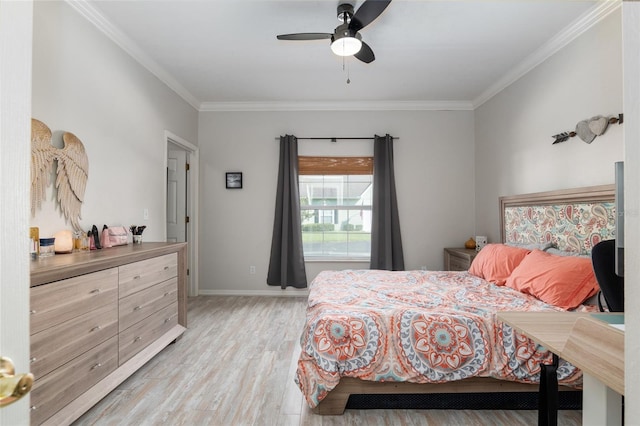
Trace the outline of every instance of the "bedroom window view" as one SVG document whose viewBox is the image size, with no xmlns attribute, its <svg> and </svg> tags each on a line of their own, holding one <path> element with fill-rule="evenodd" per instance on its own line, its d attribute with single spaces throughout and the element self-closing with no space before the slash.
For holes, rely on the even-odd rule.
<svg viewBox="0 0 640 426">
<path fill-rule="evenodd" d="M 300 175 L 299 180 L 300 201 L 303 247 L 305 259 L 369 259 L 371 250 L 371 212 L 373 175 Z"/>
</svg>

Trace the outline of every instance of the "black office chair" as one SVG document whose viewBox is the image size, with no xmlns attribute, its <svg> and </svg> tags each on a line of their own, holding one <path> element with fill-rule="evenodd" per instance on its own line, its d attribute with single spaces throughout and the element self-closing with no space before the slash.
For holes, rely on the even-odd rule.
<svg viewBox="0 0 640 426">
<path fill-rule="evenodd" d="M 609 311 L 612 312 L 624 312 L 624 278 L 619 276 L 615 272 L 615 240 L 606 240 L 595 245 L 592 250 L 592 261 L 594 272 L 600 288 L 601 294 L 604 298 Z M 600 294 L 597 299 L 601 310 L 603 310 L 600 301 Z"/>
</svg>

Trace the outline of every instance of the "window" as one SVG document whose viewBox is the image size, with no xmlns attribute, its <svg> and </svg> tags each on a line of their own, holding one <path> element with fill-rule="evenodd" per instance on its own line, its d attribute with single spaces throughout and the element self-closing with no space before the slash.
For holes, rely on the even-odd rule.
<svg viewBox="0 0 640 426">
<path fill-rule="evenodd" d="M 299 179 L 303 248 L 305 260 L 342 259 L 366 260 L 370 259 L 371 243 L 371 216 L 373 173 L 373 159 L 369 157 L 300 157 Z"/>
</svg>

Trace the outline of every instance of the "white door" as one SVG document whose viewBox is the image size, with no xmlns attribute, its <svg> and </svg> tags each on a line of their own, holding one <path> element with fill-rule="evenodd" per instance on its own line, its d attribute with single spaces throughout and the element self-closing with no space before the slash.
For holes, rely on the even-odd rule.
<svg viewBox="0 0 640 426">
<path fill-rule="evenodd" d="M 29 267 L 28 244 L 30 176 L 30 141 L 33 5 L 31 1 L 16 2 L 2 0 L 0 4 L 0 50 L 2 57 L 0 64 L 0 170 L 1 177 L 0 194 L 0 356 L 12 358 L 17 373 L 26 373 L 29 369 Z M 0 409 L 0 425 L 29 425 L 29 394 L 17 402 Z"/>
<path fill-rule="evenodd" d="M 196 260 L 198 259 L 198 172 L 199 152 L 197 146 L 165 130 L 166 151 L 167 155 L 166 205 L 166 237 L 167 241 L 187 242 L 187 258 L 188 266 L 187 273 L 188 289 L 189 296 L 198 296 L 198 272 Z"/>
<path fill-rule="evenodd" d="M 188 223 L 187 222 L 187 153 L 183 150 L 169 150 L 167 161 L 167 202 L 166 206 L 167 210 L 166 214 L 167 222 L 167 241 L 172 242 L 186 242 L 187 230 Z"/>
</svg>

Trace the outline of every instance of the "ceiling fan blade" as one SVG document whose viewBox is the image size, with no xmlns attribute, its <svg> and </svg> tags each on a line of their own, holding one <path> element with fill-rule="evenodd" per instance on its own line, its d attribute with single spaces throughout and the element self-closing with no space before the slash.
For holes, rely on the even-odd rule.
<svg viewBox="0 0 640 426">
<path fill-rule="evenodd" d="M 354 56 L 361 61 L 366 63 L 370 63 L 375 60 L 375 56 L 372 50 L 369 45 L 368 45 L 364 42 L 362 42 L 362 46 L 359 52 L 357 52 Z"/>
<path fill-rule="evenodd" d="M 392 0 L 366 0 L 354 14 L 348 28 L 358 31 L 371 23 L 384 11 L 391 1 Z"/>
<path fill-rule="evenodd" d="M 293 34 L 289 34 L 277 35 L 277 39 L 282 40 L 311 40 L 330 39 L 333 34 L 329 33 L 295 33 Z"/>
</svg>

